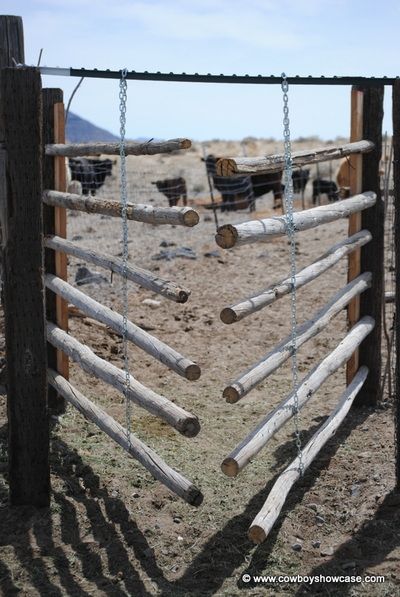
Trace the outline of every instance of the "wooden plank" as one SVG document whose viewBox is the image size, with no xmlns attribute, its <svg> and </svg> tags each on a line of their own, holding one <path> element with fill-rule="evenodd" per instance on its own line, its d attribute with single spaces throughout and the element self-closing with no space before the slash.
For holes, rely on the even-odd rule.
<svg viewBox="0 0 400 597">
<path fill-rule="evenodd" d="M 399 277 L 400 267 L 400 80 L 393 85 L 392 111 L 393 125 L 393 169 L 394 191 L 394 200 L 395 214 L 394 229 L 396 282 L 395 299 L 395 309 L 397 314 L 400 314 L 400 289 L 399 285 L 400 281 Z M 395 396 L 394 400 L 395 418 L 395 457 L 396 487 L 400 491 L 400 317 L 396 316 L 395 328 L 396 353 L 395 360 Z"/>
<path fill-rule="evenodd" d="M 351 105 L 350 142 L 357 142 L 363 138 L 363 93 L 358 87 L 353 87 L 351 91 Z M 362 192 L 362 158 L 361 154 L 349 156 L 350 174 L 350 195 L 356 194 Z M 348 256 L 348 283 L 360 274 L 361 268 L 361 250 L 359 249 Z M 347 310 L 348 326 L 349 329 L 360 319 L 360 298 L 356 297 L 349 305 Z M 346 372 L 347 384 L 349 384 L 353 378 L 359 367 L 358 349 L 352 356 L 346 366 Z M 349 216 L 348 231 L 349 235 L 355 234 L 361 230 L 361 213 L 357 212 Z"/>
<path fill-rule="evenodd" d="M 222 248 L 228 249 L 236 246 L 248 244 L 256 242 L 264 242 L 270 239 L 285 235 L 287 228 L 287 219 L 284 215 L 265 219 L 255 220 L 251 220 L 235 225 L 230 224 L 219 227 L 215 238 L 218 245 Z M 304 211 L 296 212 L 293 215 L 293 221 L 296 232 L 307 230 L 323 224 L 329 223 L 348 216 L 356 212 L 366 209 L 375 203 L 375 194 L 371 192 L 367 191 L 364 193 L 335 203 L 312 208 Z"/>
<path fill-rule="evenodd" d="M 59 374 L 53 370 L 48 370 L 49 383 L 70 403 L 89 420 L 93 423 L 124 449 L 127 453 L 138 461 L 157 479 L 177 495 L 191 505 L 198 506 L 203 502 L 203 496 L 200 490 L 178 472 L 173 469 L 155 452 L 134 435 L 125 429 L 109 415 L 83 395 Z"/>
<path fill-rule="evenodd" d="M 278 154 L 269 156 L 255 157 L 244 157 L 222 158 L 216 163 L 217 175 L 222 176 L 246 175 L 268 172 L 277 172 L 282 170 L 285 165 L 285 158 L 284 154 Z M 324 147 L 320 148 L 293 152 L 292 156 L 293 168 L 302 167 L 311 164 L 338 159 L 357 153 L 371 151 L 374 145 L 368 140 L 363 140 L 356 143 L 351 143 L 339 146 Z"/>
<path fill-rule="evenodd" d="M 54 139 L 55 143 L 65 143 L 65 119 L 64 106 L 63 102 L 54 103 Z M 66 171 L 65 158 L 57 156 L 54 159 L 54 187 L 56 191 L 66 192 Z M 65 208 L 57 207 L 54 210 L 55 223 L 54 228 L 56 236 L 63 238 L 67 238 L 67 212 Z M 65 331 L 68 331 L 68 303 L 58 295 L 56 298 L 56 321 L 59 327 Z M 67 255 L 62 252 L 55 252 L 55 274 L 64 281 L 68 281 L 67 262 Z M 69 358 L 61 351 L 57 351 L 57 369 L 65 379 L 69 379 Z"/>
<path fill-rule="evenodd" d="M 0 93 L 4 140 L 8 158 L 7 168 L 9 217 L 7 242 L 4 253 L 4 274 L 3 297 L 4 302 L 7 369 L 9 438 L 9 469 L 10 501 L 14 505 L 48 506 L 50 501 L 49 444 L 47 397 L 45 327 L 43 271 L 42 223 L 42 209 L 41 80 L 38 71 L 32 68 L 7 68 L 0 71 Z"/>
<path fill-rule="evenodd" d="M 364 133 L 374 142 L 375 148 L 368 156 L 363 156 L 362 179 L 362 188 L 369 188 L 376 193 L 377 199 L 375 205 L 362 216 L 361 226 L 371 231 L 373 241 L 361 249 L 361 271 L 370 270 L 373 276 L 373 282 L 371 287 L 360 300 L 360 317 L 371 315 L 376 321 L 375 329 L 368 340 L 362 343 L 359 349 L 359 364 L 367 366 L 369 370 L 369 375 L 361 391 L 355 401 L 355 406 L 376 406 L 381 395 L 382 375 L 382 318 L 384 299 L 384 204 L 381 192 L 379 171 L 382 152 L 382 134 L 384 86 L 365 88 L 364 93 L 363 127 Z"/>
<path fill-rule="evenodd" d="M 120 143 L 94 143 L 66 144 L 60 143 L 58 144 L 48 144 L 46 147 L 46 155 L 70 157 L 79 157 L 97 155 L 120 155 Z M 192 146 L 190 139 L 180 138 L 166 141 L 141 143 L 129 142 L 125 142 L 125 154 L 138 156 L 143 155 L 155 155 L 184 149 L 188 149 Z"/>
<path fill-rule="evenodd" d="M 351 383 L 342 395 L 337 406 L 328 418 L 302 450 L 301 457 L 297 456 L 281 474 L 273 486 L 264 504 L 252 523 L 249 530 L 249 538 L 257 544 L 262 543 L 267 537 L 279 516 L 282 508 L 291 489 L 301 475 L 310 465 L 330 438 L 334 435 L 348 413 L 354 401 L 364 384 L 368 374 L 368 369 L 362 366 Z"/>
</svg>

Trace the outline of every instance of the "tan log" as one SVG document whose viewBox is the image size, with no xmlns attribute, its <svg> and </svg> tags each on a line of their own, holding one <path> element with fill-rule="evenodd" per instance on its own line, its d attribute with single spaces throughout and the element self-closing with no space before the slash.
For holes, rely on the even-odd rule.
<svg viewBox="0 0 400 597">
<path fill-rule="evenodd" d="M 157 207 L 145 204 L 137 204 L 127 203 L 127 219 L 157 225 L 164 225 L 168 224 L 192 227 L 198 224 L 199 220 L 199 216 L 197 212 L 189 207 Z M 117 201 L 101 199 L 90 196 L 85 196 L 59 192 L 46 189 L 43 193 L 43 201 L 48 205 L 63 207 L 74 210 L 111 216 L 114 217 L 122 217 L 122 208 L 121 203 Z"/>
<path fill-rule="evenodd" d="M 257 427 L 225 458 L 221 466 L 223 472 L 230 477 L 235 477 L 260 451 L 277 431 L 294 415 L 295 395 L 294 391 L 285 399 L 259 423 Z M 297 393 L 299 410 L 303 407 L 328 377 L 340 368 L 350 357 L 354 351 L 372 330 L 375 324 L 374 320 L 368 316 L 361 319 L 350 331 L 340 343 L 324 360 L 311 370 L 298 386 Z"/>
<path fill-rule="evenodd" d="M 313 317 L 296 328 L 296 351 L 300 348 L 303 344 L 322 331 L 338 313 L 342 311 L 354 297 L 359 295 L 371 286 L 372 275 L 367 271 L 338 291 L 327 304 L 322 307 Z M 241 374 L 237 379 L 224 389 L 223 395 L 227 402 L 235 403 L 242 398 L 263 381 L 289 358 L 293 351 L 291 334 L 264 357 Z"/>
<path fill-rule="evenodd" d="M 218 245 L 222 248 L 227 249 L 235 246 L 258 242 L 259 241 L 267 241 L 273 238 L 285 235 L 287 232 L 287 217 L 284 215 L 260 220 L 252 220 L 235 225 L 230 224 L 219 227 L 215 238 Z M 296 232 L 307 230 L 348 216 L 351 214 L 368 208 L 375 204 L 376 200 L 376 194 L 372 192 L 366 192 L 344 200 L 329 204 L 294 213 L 293 218 L 294 227 Z"/>
<path fill-rule="evenodd" d="M 126 335 L 127 339 L 166 366 L 187 379 L 193 381 L 199 379 L 201 371 L 199 366 L 144 330 L 128 320 L 126 323 Z M 124 320 L 123 316 L 98 302 L 59 278 L 51 274 L 45 274 L 45 286 L 64 299 L 70 302 L 88 316 L 107 325 L 119 334 L 123 336 L 124 326 Z"/>
<path fill-rule="evenodd" d="M 98 155 L 120 155 L 120 143 L 82 143 L 80 144 L 48 144 L 45 149 L 46 155 L 72 157 L 78 157 Z M 152 155 L 172 152 L 172 151 L 188 149 L 191 147 L 191 140 L 183 138 L 179 138 L 166 141 L 138 143 L 134 142 L 126 142 L 124 146 L 126 155 L 134 155 L 138 156 L 145 155 Z"/>
<path fill-rule="evenodd" d="M 138 382 L 133 376 L 129 374 L 129 386 L 126 387 L 125 372 L 96 355 L 92 350 L 50 322 L 47 322 L 47 340 L 56 348 L 63 351 L 85 371 L 104 381 L 126 395 L 128 399 L 165 421 L 185 436 L 192 437 L 198 434 L 200 427 L 197 417 L 189 413 L 164 397 L 155 393 Z"/>
<path fill-rule="evenodd" d="M 142 464 L 155 478 L 188 503 L 198 507 L 203 501 L 203 496 L 198 488 L 171 467 L 155 452 L 134 435 L 130 433 L 109 415 L 86 397 L 75 388 L 58 373 L 48 368 L 48 381 L 57 391 L 61 395 L 90 421 L 92 422 L 125 450 L 131 456 Z"/>
<path fill-rule="evenodd" d="M 239 157 L 223 158 L 217 161 L 216 167 L 217 171 L 217 175 L 224 176 L 242 175 L 247 173 L 247 175 L 266 172 L 275 172 L 283 170 L 285 165 L 285 158 L 284 154 L 277 154 L 273 155 L 258 157 Z M 340 146 L 333 146 L 295 152 L 292 153 L 292 163 L 294 168 L 299 167 L 303 167 L 307 165 L 342 158 L 349 155 L 368 152 L 374 149 L 374 143 L 363 140 L 358 142 L 345 144 Z"/>
<path fill-rule="evenodd" d="M 258 544 L 265 540 L 275 523 L 291 489 L 301 475 L 310 465 L 330 438 L 334 435 L 348 413 L 355 399 L 363 385 L 368 374 L 368 368 L 363 365 L 359 370 L 351 383 L 343 393 L 337 406 L 325 422 L 301 451 L 301 461 L 299 455 L 292 462 L 281 474 L 273 486 L 264 504 L 250 526 L 248 535 L 251 540 Z"/>
<path fill-rule="evenodd" d="M 189 298 L 191 291 L 172 282 L 159 277 L 152 272 L 141 268 L 132 264 L 127 264 L 126 269 L 126 277 L 131 281 L 147 289 L 163 296 L 178 303 L 185 303 Z M 56 251 L 68 254 L 124 276 L 124 265 L 122 260 L 109 255 L 100 253 L 86 248 L 85 249 L 68 240 L 55 236 L 44 237 L 44 244 L 46 248 L 50 248 Z"/>
<path fill-rule="evenodd" d="M 364 230 L 336 244 L 310 265 L 301 270 L 296 274 L 295 281 L 295 286 L 298 289 L 317 278 L 323 273 L 335 265 L 342 258 L 370 241 L 372 237 L 368 231 Z M 291 278 L 285 278 L 261 291 L 249 297 L 244 300 L 233 304 L 225 308 L 221 311 L 220 318 L 224 323 L 229 324 L 239 321 L 251 314 L 259 310 L 291 292 L 292 285 Z"/>
</svg>

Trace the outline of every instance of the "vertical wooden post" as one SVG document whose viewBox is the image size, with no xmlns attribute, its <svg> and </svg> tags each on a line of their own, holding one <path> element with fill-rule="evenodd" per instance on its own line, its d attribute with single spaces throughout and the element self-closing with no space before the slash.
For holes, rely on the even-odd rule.
<svg viewBox="0 0 400 597">
<path fill-rule="evenodd" d="M 358 141 L 363 139 L 363 91 L 356 87 L 352 87 L 351 94 L 351 107 L 350 142 Z M 355 154 L 349 157 L 350 187 L 350 196 L 360 193 L 362 189 L 362 155 Z M 360 274 L 361 268 L 361 251 L 358 249 L 348 256 L 348 282 L 352 281 Z M 358 296 L 350 302 L 347 309 L 348 327 L 351 328 L 360 318 L 360 297 Z M 359 352 L 357 349 L 347 364 L 347 385 L 349 385 L 357 372 L 359 365 Z M 351 236 L 361 230 L 361 213 L 356 213 L 349 216 L 348 231 L 348 235 Z"/>
<path fill-rule="evenodd" d="M 8 235 L 4 253 L 4 284 L 3 289 L 6 343 L 9 437 L 9 468 L 10 500 L 13 505 L 23 505 L 48 506 L 50 497 L 49 442 L 47 399 L 47 370 L 44 303 L 42 220 L 42 164 L 41 121 L 42 111 L 40 74 L 33 68 L 14 69 L 7 68 L 0 71 L 0 95 L 5 149 L 7 153 L 7 177 Z"/>
<path fill-rule="evenodd" d="M 58 142 L 63 143 L 65 139 L 63 92 L 59 89 L 43 89 L 43 144 Z M 63 157 L 55 158 L 48 156 L 44 156 L 43 179 L 44 188 L 65 191 L 65 161 Z M 54 322 L 67 331 L 68 325 L 68 311 L 66 302 L 50 291 L 46 289 L 46 315 L 47 319 Z M 55 208 L 44 204 L 44 234 L 56 234 L 64 238 L 66 237 L 66 210 L 62 208 Z M 49 249 L 45 249 L 45 266 L 46 272 L 56 274 L 65 280 L 67 277 L 67 256 L 56 253 Z M 60 372 L 68 380 L 68 358 L 48 344 L 48 366 Z M 65 412 L 65 400 L 57 394 L 53 388 L 49 386 L 49 406 L 52 413 L 59 414 Z"/>
<path fill-rule="evenodd" d="M 360 316 L 371 315 L 375 321 L 374 329 L 359 347 L 359 364 L 367 366 L 369 370 L 369 374 L 362 388 L 355 401 L 355 406 L 376 406 L 379 397 L 382 380 L 382 357 L 381 353 L 382 331 L 382 320 L 384 293 L 384 204 L 381 194 L 379 169 L 382 151 L 382 133 L 384 86 L 364 88 L 364 107 L 363 121 L 364 137 L 374 143 L 375 147 L 373 151 L 363 155 L 362 191 L 374 191 L 377 196 L 376 205 L 362 212 L 362 228 L 370 231 L 372 235 L 372 241 L 363 247 L 361 253 L 361 271 L 372 271 L 372 286 L 360 298 Z"/>
<path fill-rule="evenodd" d="M 393 173 L 394 183 L 395 231 L 395 297 L 396 305 L 395 310 L 396 314 L 395 325 L 396 350 L 395 379 L 395 415 L 396 469 L 396 485 L 398 490 L 400 490 L 400 332 L 399 327 L 400 315 L 400 81 L 396 81 L 393 87 Z"/>
</svg>

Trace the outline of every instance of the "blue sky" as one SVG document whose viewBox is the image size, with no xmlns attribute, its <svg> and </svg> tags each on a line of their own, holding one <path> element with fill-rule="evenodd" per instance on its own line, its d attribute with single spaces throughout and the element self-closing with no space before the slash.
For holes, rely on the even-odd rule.
<svg viewBox="0 0 400 597">
<path fill-rule="evenodd" d="M 22 16 L 24 22 L 26 63 L 35 64 L 43 47 L 42 65 L 50 66 L 145 70 L 149 71 L 253 74 L 326 75 L 396 76 L 400 74 L 399 60 L 400 1 L 388 0 L 378 3 L 373 0 L 188 0 L 2 0 L 2 13 Z M 247 136 L 282 138 L 282 94 L 279 86 L 221 85 L 129 81 L 128 89 L 127 136 L 171 138 L 181 136 L 198 140 L 215 139 L 240 139 Z M 325 140 L 349 133 L 349 89 L 345 87 L 292 87 L 288 90 L 292 137 L 317 135 Z M 71 109 L 80 116 L 117 134 L 119 129 L 118 98 L 118 81 L 86 79 L 75 96 Z M 73 78 L 44 77 L 43 86 L 64 88 L 66 103 L 78 79 Z M 385 109 L 384 129 L 391 131 L 390 92 L 388 88 Z"/>
</svg>

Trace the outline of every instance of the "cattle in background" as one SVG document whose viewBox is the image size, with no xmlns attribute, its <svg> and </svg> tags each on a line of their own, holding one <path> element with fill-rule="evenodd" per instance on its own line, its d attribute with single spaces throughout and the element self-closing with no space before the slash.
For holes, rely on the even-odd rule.
<svg viewBox="0 0 400 597">
<path fill-rule="evenodd" d="M 234 176 L 230 177 L 217 175 L 216 170 L 216 164 L 219 158 L 213 155 L 209 155 L 201 160 L 205 163 L 208 176 L 212 179 L 214 187 L 222 194 L 222 205 L 221 210 L 225 211 L 250 208 L 250 212 L 255 209 L 255 199 L 269 192 L 273 192 L 274 196 L 274 208 L 279 208 L 282 204 L 282 187 L 281 183 L 282 171 L 274 173 L 257 174 L 246 176 Z"/>
<path fill-rule="evenodd" d="M 329 202 L 337 201 L 339 198 L 339 193 L 337 185 L 334 181 L 318 178 L 313 181 L 313 190 L 312 199 L 313 205 L 317 205 L 317 197 L 318 199 L 318 203 L 319 205 L 321 195 L 326 194 L 328 197 Z"/>
<path fill-rule="evenodd" d="M 350 197 L 350 172 L 352 167 L 349 158 L 344 158 L 341 163 L 338 171 L 336 177 L 337 184 L 339 188 L 340 198 L 346 198 Z"/>
<path fill-rule="evenodd" d="M 106 176 L 111 176 L 112 172 L 112 167 L 115 162 L 109 159 L 100 160 L 102 159 L 77 158 L 70 158 L 68 163 L 70 170 L 72 181 L 80 181 L 82 188 L 82 192 L 85 196 L 90 194 L 95 195 L 96 192 L 104 183 Z"/>
<path fill-rule="evenodd" d="M 294 193 L 303 193 L 309 179 L 310 173 L 310 169 L 300 169 L 293 171 L 292 175 L 293 185 L 293 189 Z"/>
<path fill-rule="evenodd" d="M 186 181 L 182 176 L 177 178 L 160 180 L 151 182 L 157 186 L 158 191 L 165 195 L 168 199 L 170 207 L 176 206 L 179 200 L 182 198 L 182 202 L 185 207 L 187 204 L 187 192 Z"/>
</svg>

